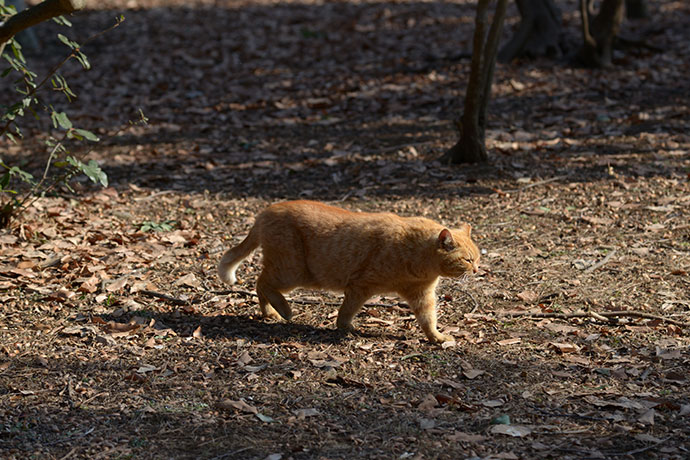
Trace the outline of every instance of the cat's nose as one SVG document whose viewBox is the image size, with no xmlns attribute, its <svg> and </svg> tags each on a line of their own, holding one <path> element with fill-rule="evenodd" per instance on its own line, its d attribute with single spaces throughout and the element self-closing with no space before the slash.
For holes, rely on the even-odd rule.
<svg viewBox="0 0 690 460">
<path fill-rule="evenodd" d="M 479 266 L 477 264 L 473 264 L 473 271 L 475 274 L 479 272 Z"/>
</svg>

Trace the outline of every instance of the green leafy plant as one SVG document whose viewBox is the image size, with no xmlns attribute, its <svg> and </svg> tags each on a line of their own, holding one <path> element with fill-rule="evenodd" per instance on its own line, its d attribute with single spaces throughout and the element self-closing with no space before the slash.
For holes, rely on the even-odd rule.
<svg viewBox="0 0 690 460">
<path fill-rule="evenodd" d="M 70 180 L 77 175 L 84 174 L 92 181 L 103 186 L 108 186 L 107 175 L 94 160 L 85 161 L 94 144 L 101 140 L 91 131 L 74 126 L 66 112 L 57 110 L 39 97 L 39 91 L 50 87 L 53 91 L 62 93 L 70 103 L 76 96 L 59 70 L 71 59 L 76 59 L 85 71 L 91 68 L 88 58 L 82 51 L 83 46 L 103 34 L 117 27 L 125 20 L 121 15 L 111 27 L 90 37 L 81 45 L 60 33 L 57 38 L 71 50 L 66 57 L 53 67 L 41 81 L 37 80 L 37 74 L 30 69 L 20 44 L 13 38 L 1 45 L 2 59 L 10 66 L 0 73 L 0 77 L 11 79 L 18 100 L 8 105 L 0 105 L 0 143 L 19 143 L 23 136 L 19 121 L 30 115 L 38 119 L 44 114 L 48 114 L 53 126 L 60 134 L 56 137 L 50 136 L 44 141 L 48 154 L 42 177 L 37 178 L 17 165 L 7 164 L 0 156 L 0 228 L 6 227 L 22 210 L 59 185 L 69 186 Z M 0 0 L 0 22 L 16 13 L 13 6 L 5 6 L 4 0 Z M 60 24 L 70 27 L 71 23 L 65 18 L 60 16 L 53 19 Z M 86 144 L 79 154 L 71 152 L 69 146 Z M 24 190 L 23 194 L 19 193 L 20 188 Z M 142 114 L 141 121 L 146 121 Z"/>
<path fill-rule="evenodd" d="M 159 223 L 151 221 L 144 221 L 139 227 L 139 231 L 144 232 L 152 231 L 161 232 L 172 231 L 177 224 L 177 222 L 173 220 L 168 220 Z"/>
</svg>

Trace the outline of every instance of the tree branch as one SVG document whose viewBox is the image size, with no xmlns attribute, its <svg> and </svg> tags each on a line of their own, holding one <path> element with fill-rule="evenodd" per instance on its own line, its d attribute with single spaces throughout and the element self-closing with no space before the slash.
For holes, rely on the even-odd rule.
<svg viewBox="0 0 690 460">
<path fill-rule="evenodd" d="M 609 262 L 609 261 L 617 251 L 615 248 L 610 252 L 600 261 L 594 264 L 585 270 L 585 273 L 590 273 L 596 270 L 604 265 Z"/>
<path fill-rule="evenodd" d="M 13 16 L 0 26 L 0 44 L 3 44 L 9 40 L 15 35 L 23 30 L 38 24 L 54 17 L 71 13 L 78 10 L 83 9 L 86 4 L 86 0 L 46 0 L 46 1 L 20 12 Z"/>
<path fill-rule="evenodd" d="M 690 327 L 690 322 L 680 321 L 658 315 L 635 311 L 620 311 L 598 312 L 589 311 L 587 312 L 581 311 L 570 313 L 541 313 L 519 312 L 512 312 L 504 314 L 503 316 L 532 318 L 536 319 L 543 318 L 570 319 L 575 318 L 591 318 L 599 320 L 611 322 L 614 317 L 633 317 L 657 320 L 685 328 Z"/>
</svg>

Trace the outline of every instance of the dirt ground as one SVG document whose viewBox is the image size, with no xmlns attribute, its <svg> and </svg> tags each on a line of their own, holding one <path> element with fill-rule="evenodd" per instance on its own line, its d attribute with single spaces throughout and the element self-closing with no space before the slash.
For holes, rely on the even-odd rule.
<svg viewBox="0 0 690 460">
<path fill-rule="evenodd" d="M 453 125 L 467 81 L 474 4 L 463 2 L 272 2 L 268 1 L 180 2 L 109 0 L 74 18 L 70 36 L 79 40 L 110 25 L 115 14 L 124 13 L 125 24 L 84 48 L 94 67 L 87 73 L 70 64 L 64 73 L 79 98 L 69 106 L 52 94 L 47 100 L 67 110 L 75 125 L 96 130 L 103 139 L 90 156 L 100 162 L 111 180 L 107 189 L 76 181 L 76 195 L 63 191 L 38 201 L 0 235 L 0 458 L 19 459 L 676 459 L 690 459 L 689 323 L 690 291 L 690 7 L 683 2 L 651 2 L 652 19 L 625 23 L 621 34 L 645 44 L 616 51 L 614 70 L 580 69 L 566 59 L 522 61 L 497 67 L 487 138 L 492 160 L 488 166 L 445 166 L 434 160 L 457 140 Z M 290 295 L 296 314 L 291 323 L 261 320 L 253 289 L 261 260 L 257 252 L 239 269 L 240 285 L 229 287 L 221 284 L 214 269 L 222 252 L 245 236 L 256 213 L 272 201 L 313 198 L 351 209 L 425 216 L 452 226 L 469 221 L 482 254 L 480 274 L 467 281 L 442 279 L 438 292 L 441 329 L 457 339 L 442 346 L 427 343 L 407 307 L 394 297 L 375 297 L 355 320 L 359 333 L 344 338 L 333 331 L 339 295 L 299 290 Z M 5 160 L 39 172 L 46 153 L 39 141 L 53 129 L 46 120 L 26 127 L 26 140 L 20 146 L 0 145 Z M 54 38 L 57 25 L 36 28 L 44 49 L 29 56 L 39 69 L 52 66 L 67 52 Z M 567 42 L 578 43 L 576 2 L 562 2 Z M 150 120 L 147 126 L 127 126 L 140 106 Z M 517 14 L 512 5 L 507 27 L 515 27 Z"/>
</svg>

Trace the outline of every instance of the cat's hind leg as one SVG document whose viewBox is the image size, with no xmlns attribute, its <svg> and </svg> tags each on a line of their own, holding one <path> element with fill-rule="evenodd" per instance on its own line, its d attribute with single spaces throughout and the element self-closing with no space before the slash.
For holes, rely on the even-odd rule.
<svg viewBox="0 0 690 460">
<path fill-rule="evenodd" d="M 349 332 L 354 332 L 354 328 L 352 325 L 352 321 L 354 317 L 362 308 L 365 301 L 371 296 L 367 293 L 356 289 L 346 289 L 343 302 L 339 310 L 336 323 L 338 330 Z"/>
<path fill-rule="evenodd" d="M 288 321 L 292 318 L 292 311 L 290 305 L 280 291 L 273 286 L 266 275 L 262 273 L 257 281 L 256 288 L 262 315 L 267 318 L 278 319 L 283 318 Z"/>
</svg>

